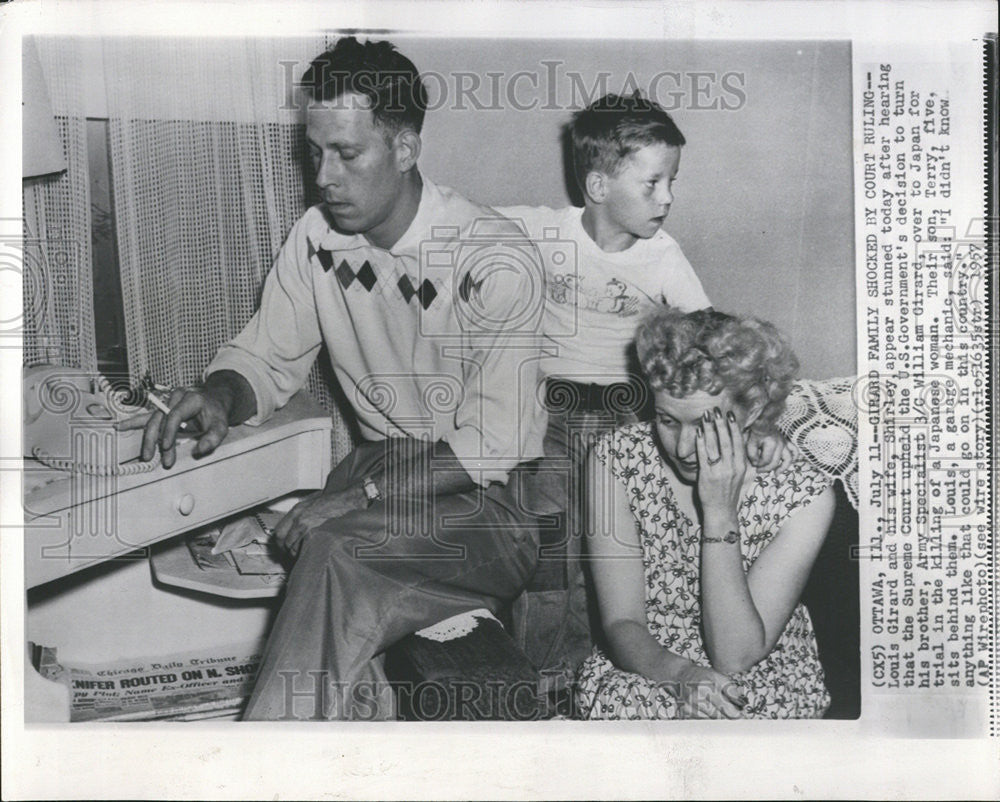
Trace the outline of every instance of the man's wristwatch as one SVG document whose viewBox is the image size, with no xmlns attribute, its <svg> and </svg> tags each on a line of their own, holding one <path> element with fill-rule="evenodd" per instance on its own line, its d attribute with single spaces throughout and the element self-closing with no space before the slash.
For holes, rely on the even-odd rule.
<svg viewBox="0 0 1000 802">
<path fill-rule="evenodd" d="M 383 500 L 383 495 L 374 481 L 370 476 L 363 478 L 362 486 L 369 508 L 375 501 Z"/>
</svg>

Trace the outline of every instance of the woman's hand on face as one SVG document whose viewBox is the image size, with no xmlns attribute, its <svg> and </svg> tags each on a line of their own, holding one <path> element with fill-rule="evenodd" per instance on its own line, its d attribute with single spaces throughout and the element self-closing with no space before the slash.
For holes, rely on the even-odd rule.
<svg viewBox="0 0 1000 802">
<path fill-rule="evenodd" d="M 705 513 L 722 513 L 727 515 L 736 511 L 747 466 L 745 437 L 732 412 L 724 417 L 719 407 L 702 419 L 695 438 L 698 463 L 697 489 L 700 502 Z"/>
<path fill-rule="evenodd" d="M 738 683 L 728 676 L 712 669 L 691 663 L 682 672 L 677 687 L 677 697 L 682 707 L 684 718 L 721 718 L 734 719 L 742 717 L 742 712 L 748 702 Z"/>
</svg>

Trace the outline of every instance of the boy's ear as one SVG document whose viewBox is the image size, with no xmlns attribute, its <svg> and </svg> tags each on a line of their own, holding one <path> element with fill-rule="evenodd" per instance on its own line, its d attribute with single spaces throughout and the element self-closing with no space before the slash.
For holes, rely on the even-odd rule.
<svg viewBox="0 0 1000 802">
<path fill-rule="evenodd" d="M 604 173 L 597 171 L 592 171 L 587 174 L 585 181 L 585 191 L 588 197 L 595 203 L 603 203 L 607 195 L 607 178 Z"/>
<path fill-rule="evenodd" d="M 397 169 L 401 172 L 406 172 L 417 164 L 422 144 L 419 134 L 412 129 L 406 128 L 397 133 L 393 140 L 393 147 Z"/>
</svg>

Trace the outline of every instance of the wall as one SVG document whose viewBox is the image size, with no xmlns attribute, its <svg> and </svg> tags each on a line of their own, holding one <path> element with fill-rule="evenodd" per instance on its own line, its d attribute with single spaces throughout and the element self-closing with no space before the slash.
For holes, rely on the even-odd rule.
<svg viewBox="0 0 1000 802">
<path fill-rule="evenodd" d="M 630 71 L 643 91 L 663 71 L 683 73 L 678 81 L 667 75 L 652 86 L 687 138 L 675 191 L 676 198 L 665 228 L 679 241 L 717 308 L 754 314 L 774 322 L 788 334 L 801 360 L 803 376 L 818 378 L 855 373 L 855 318 L 850 81 L 850 45 L 845 42 L 691 42 L 559 40 L 394 40 L 422 71 L 447 76 L 450 103 L 427 114 L 422 165 L 429 176 L 486 203 L 564 205 L 570 200 L 564 176 L 560 129 L 603 71 L 609 73 L 607 89 L 621 92 Z M 722 110 L 722 104 L 739 105 L 739 95 L 721 85 L 724 73 L 742 74 L 745 101 L 738 110 Z M 455 77 L 455 72 L 503 73 L 503 78 L 485 78 L 474 92 L 474 78 Z M 435 77 L 429 84 L 433 102 L 443 81 Z M 537 90 L 530 77 L 512 78 L 519 69 L 537 77 Z M 693 72 L 714 73 L 717 79 L 691 77 Z M 571 70 L 581 77 L 575 95 Z M 729 77 L 730 87 L 738 87 L 739 78 Z M 459 99 L 458 87 L 471 88 Z M 514 105 L 535 107 L 520 112 Z"/>
</svg>

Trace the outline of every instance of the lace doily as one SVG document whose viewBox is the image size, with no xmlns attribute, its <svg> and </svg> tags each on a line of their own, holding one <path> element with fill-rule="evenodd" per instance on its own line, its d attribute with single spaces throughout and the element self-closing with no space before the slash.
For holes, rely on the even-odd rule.
<svg viewBox="0 0 1000 802">
<path fill-rule="evenodd" d="M 415 635 L 439 642 L 444 642 L 454 640 L 465 636 L 472 632 L 478 625 L 479 619 L 488 619 L 497 620 L 490 611 L 484 608 L 480 608 L 468 612 L 459 614 L 424 629 L 417 631 Z"/>
<path fill-rule="evenodd" d="M 826 475 L 841 481 L 852 505 L 858 509 L 858 434 L 857 407 L 851 391 L 857 381 L 854 376 L 822 380 L 800 380 L 795 383 L 786 401 L 785 409 L 777 422 L 778 427 L 789 441 L 795 445 L 806 459 Z"/>
</svg>

